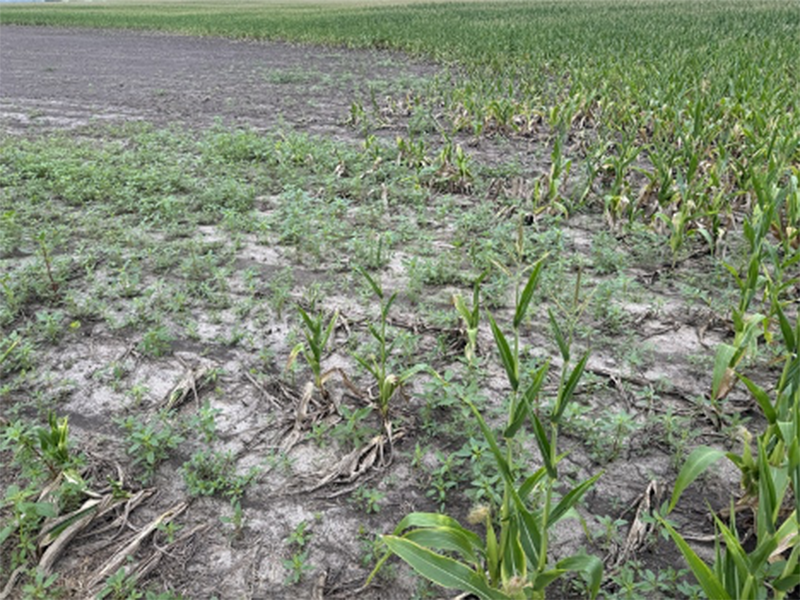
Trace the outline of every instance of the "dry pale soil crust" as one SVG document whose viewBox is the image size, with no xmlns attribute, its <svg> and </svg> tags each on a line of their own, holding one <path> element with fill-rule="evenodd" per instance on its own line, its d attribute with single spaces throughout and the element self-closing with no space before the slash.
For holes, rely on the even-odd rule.
<svg viewBox="0 0 800 600">
<path fill-rule="evenodd" d="M 79 382 L 60 401 L 60 412 L 70 417 L 72 434 L 100 473 L 117 476 L 116 466 L 128 460 L 112 418 L 131 412 L 144 418 L 156 411 L 178 381 L 206 366 L 222 369 L 215 391 L 199 391 L 220 412 L 217 421 L 223 446 L 235 453 L 241 468 L 264 464 L 264 456 L 287 447 L 292 470 L 269 466 L 243 496 L 244 529 L 236 535 L 218 519 L 232 516 L 226 501 L 206 497 L 190 502 L 177 468 L 188 458 L 179 451 L 159 471 L 142 501 L 103 535 L 76 540 L 55 566 L 62 575 L 60 583 L 81 597 L 96 571 L 165 511 L 178 510 L 183 541 L 160 555 L 156 542 L 148 538 L 130 554 L 139 566 L 147 557 L 160 556 L 160 563 L 145 576 L 155 589 L 169 586 L 193 598 L 294 598 L 309 597 L 409 598 L 416 584 L 402 569 L 397 580 L 361 590 L 370 566 L 363 566 L 359 532 L 387 532 L 410 510 L 434 510 L 419 475 L 408 463 L 414 444 L 414 399 L 402 407 L 410 425 L 392 465 L 349 480 L 346 473 L 330 478 L 343 456 L 334 444 L 323 449 L 292 434 L 303 385 L 280 384 L 277 374 L 247 377 L 255 362 L 251 348 L 225 347 L 212 342 L 176 341 L 171 355 L 160 359 L 139 356 L 132 341 L 99 324 L 88 324 L 71 343 L 52 349 L 41 358 L 53 380 Z M 95 31 L 3 26 L 0 30 L 0 125 L 17 136 L 39 130 L 79 128 L 93 122 L 140 120 L 162 125 L 180 123 L 201 129 L 220 121 L 226 125 L 270 129 L 286 127 L 352 141 L 357 135 L 343 124 L 353 101 L 372 85 L 390 94 L 436 75 L 438 67 L 388 53 L 119 31 Z M 711 352 L 725 332 L 713 329 L 713 317 L 688 308 L 673 290 L 655 285 L 647 289 L 642 304 L 626 307 L 635 314 L 633 344 L 648 344 L 651 360 L 637 372 L 620 366 L 610 354 L 595 353 L 588 367 L 600 381 L 602 402 L 631 407 L 633 392 L 662 379 L 673 384 L 663 399 L 678 411 L 690 412 L 690 400 L 707 392 L 708 376 L 694 372 L 684 357 Z M 654 478 L 666 485 L 674 475 L 668 451 L 651 446 L 645 438 L 630 443 L 631 454 L 613 462 L 587 499 L 585 513 L 591 528 L 594 514 L 619 516 L 637 500 Z M 304 520 L 313 530 L 306 564 L 313 567 L 298 586 L 284 586 L 288 573 L 283 563 L 291 554 L 284 540 Z M 128 378 L 146 386 L 150 393 L 138 407 L 131 407 L 129 397 L 97 374 L 113 364 L 124 364 Z M 279 250 L 245 243 L 241 258 L 269 273 L 290 263 Z M 380 513 L 369 514 L 348 500 L 348 493 L 363 483 L 384 492 Z M 285 318 L 255 341 L 273 348 L 280 365 L 288 355 Z M 586 542 L 578 521 L 569 521 L 559 528 L 554 552 L 569 551 Z M 591 224 L 577 222 L 563 229 L 573 252 L 589 252 Z M 577 444 L 569 459 L 570 470 L 581 479 L 598 470 Z M 679 565 L 669 544 L 641 551 L 654 566 Z M 222 323 L 207 323 L 198 315 L 202 338 L 212 340 L 236 320 L 223 311 Z M 340 307 L 357 325 L 364 316 L 362 309 L 342 297 Z M 676 517 L 680 521 L 701 521 L 705 506 L 700 502 Z M 529 330 L 525 343 L 553 349 L 545 335 Z M 498 367 L 489 394 L 503 395 L 503 373 Z M 298 280 L 326 279 L 325 269 L 298 273 Z M 353 367 L 345 351 L 338 350 L 328 363 Z M 209 225 L 197 232 L 211 241 L 225 235 Z M 332 382 L 333 394 L 352 403 L 347 387 Z M 489 330 L 481 330 L 481 346 L 486 353 L 492 345 Z M 414 324 L 413 310 L 401 311 L 398 320 Z M 338 329 L 336 347 L 341 347 L 350 331 Z M 420 328 L 425 345 L 433 345 L 433 335 Z M 454 504 L 453 509 L 461 518 L 469 506 Z M 190 397 L 182 411 L 196 410 L 196 401 Z M 403 278 L 390 267 L 385 277 Z M 647 280 L 648 273 L 633 271 L 631 275 Z M 524 159 L 527 149 L 511 145 Z M 3 489 L 12 482 L 0 475 Z"/>
</svg>

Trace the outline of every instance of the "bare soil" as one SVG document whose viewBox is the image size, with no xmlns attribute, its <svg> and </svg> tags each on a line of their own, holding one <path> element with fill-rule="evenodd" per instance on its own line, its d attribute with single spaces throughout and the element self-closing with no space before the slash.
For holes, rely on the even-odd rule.
<svg viewBox="0 0 800 600">
<path fill-rule="evenodd" d="M 341 125 L 354 101 L 363 101 L 371 89 L 379 98 L 400 91 L 410 91 L 438 72 L 438 67 L 386 52 L 347 50 L 272 42 L 250 42 L 126 31 L 104 31 L 4 26 L 0 38 L 0 55 L 2 59 L 2 85 L 0 89 L 0 116 L 7 127 L 26 127 L 36 124 L 71 127 L 94 121 L 141 119 L 161 124 L 180 122 L 201 128 L 221 119 L 225 124 L 263 129 L 285 124 L 313 134 L 343 134 Z"/>
</svg>

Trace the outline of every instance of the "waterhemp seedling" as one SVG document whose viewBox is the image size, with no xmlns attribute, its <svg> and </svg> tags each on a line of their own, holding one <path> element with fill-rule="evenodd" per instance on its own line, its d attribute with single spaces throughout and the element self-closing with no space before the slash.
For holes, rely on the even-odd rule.
<svg viewBox="0 0 800 600">
<path fill-rule="evenodd" d="M 312 534 L 310 530 L 308 521 L 301 521 L 285 540 L 286 546 L 290 549 L 291 553 L 290 558 L 283 560 L 283 566 L 289 572 L 285 580 L 285 585 L 294 585 L 300 583 L 306 573 L 313 570 L 314 566 L 308 563 L 308 556 L 309 552 L 308 545 L 312 538 Z"/>
</svg>

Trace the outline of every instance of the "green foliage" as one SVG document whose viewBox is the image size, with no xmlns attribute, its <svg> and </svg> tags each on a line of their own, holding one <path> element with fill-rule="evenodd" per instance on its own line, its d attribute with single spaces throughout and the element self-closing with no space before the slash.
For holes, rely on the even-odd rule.
<svg viewBox="0 0 800 600">
<path fill-rule="evenodd" d="M 0 340 L 0 376 L 6 376 L 21 371 L 25 371 L 33 366 L 33 347 L 29 340 L 22 338 L 17 332 L 14 332 Z"/>
<path fill-rule="evenodd" d="M 64 590 L 54 586 L 59 575 L 56 573 L 49 575 L 44 574 L 41 570 L 37 569 L 32 575 L 29 582 L 22 586 L 23 600 L 49 600 L 63 596 Z"/>
<path fill-rule="evenodd" d="M 284 568 L 288 570 L 288 574 L 285 580 L 285 585 L 294 585 L 300 582 L 308 571 L 313 571 L 314 567 L 307 562 L 309 552 L 308 545 L 312 539 L 312 535 L 309 529 L 309 523 L 306 521 L 301 521 L 285 540 L 286 545 L 291 550 L 291 556 L 283 561 Z"/>
<path fill-rule="evenodd" d="M 103 587 L 97 595 L 98 600 L 138 600 L 144 597 L 144 593 L 140 591 L 136 588 L 136 581 L 133 577 L 129 577 L 125 567 L 121 567 L 107 579 Z"/>
<path fill-rule="evenodd" d="M 71 443 L 69 439 L 69 429 L 67 417 L 58 418 L 55 413 L 49 412 L 47 426 L 32 426 L 21 420 L 5 424 L 0 435 L 0 450 L 10 449 L 13 453 L 14 463 L 20 467 L 25 478 L 35 482 L 46 480 L 52 481 L 63 475 L 67 480 L 80 484 L 81 480 L 78 471 L 83 462 L 82 458 L 71 451 Z"/>
<path fill-rule="evenodd" d="M 290 354 L 289 365 L 294 361 L 299 354 L 303 355 L 312 371 L 314 378 L 314 384 L 323 398 L 327 397 L 327 392 L 324 386 L 328 375 L 322 371 L 322 360 L 327 348 L 330 337 L 334 330 L 338 316 L 338 312 L 334 312 L 326 326 L 324 322 L 324 316 L 320 314 L 313 318 L 301 307 L 297 306 L 304 327 L 303 332 L 306 342 L 297 344 Z"/>
<path fill-rule="evenodd" d="M 368 418 L 372 411 L 372 407 L 368 406 L 352 409 L 343 404 L 339 407 L 339 411 L 342 418 L 331 430 L 332 437 L 345 447 L 349 447 L 356 448 L 360 446 L 370 438 L 376 434 L 375 428 L 369 425 Z M 322 435 L 323 429 L 318 435 Z"/>
<path fill-rule="evenodd" d="M 414 106 L 409 124 L 411 135 L 437 130 L 510 135 L 529 134 L 544 125 L 552 131 L 550 170 L 537 182 L 536 203 L 559 210 L 582 203 L 585 193 L 565 185 L 573 163 L 566 150 L 575 133 L 590 125 L 597 137 L 591 148 L 584 191 L 596 180 L 602 187 L 606 212 L 612 221 L 645 218 L 668 234 L 675 257 L 692 237 L 699 237 L 715 252 L 732 214 L 731 198 L 760 189 L 768 195 L 787 188 L 784 198 L 796 197 L 796 184 L 784 186 L 796 165 L 797 110 L 798 88 L 792 61 L 796 44 L 796 8 L 790 0 L 763 2 L 753 0 L 686 2 L 682 0 L 644 4 L 635 0 L 569 0 L 565 2 L 489 2 L 406 4 L 309 5 L 300 11 L 274 3 L 186 2 L 153 10 L 147 4 L 131 3 L 86 7 L 5 7 L 3 23 L 134 28 L 249 39 L 277 39 L 370 48 L 393 48 L 454 65 L 450 85 L 440 85 L 430 105 Z M 114 164 L 80 164 L 70 165 L 85 185 L 77 193 L 64 193 L 75 202 L 90 203 L 115 190 L 174 193 L 187 187 L 186 176 L 177 167 L 166 189 L 159 190 L 147 166 L 129 182 Z M 414 151 L 409 141 L 400 153 L 444 189 L 467 189 L 473 172 L 463 152 L 449 142 L 436 159 Z M 208 141 L 208 152 L 232 161 L 281 163 L 281 153 L 252 133 L 238 132 Z M 253 199 L 249 187 L 225 180 L 201 190 L 212 206 L 244 210 Z M 769 219 L 786 248 L 797 239 L 797 205 L 787 202 L 785 211 Z M 370 120 L 369 111 L 380 107 L 373 92 L 372 109 L 353 101 L 349 121 L 364 128 Z M 14 245 L 19 215 L 8 216 L 8 245 Z M 25 174 L 48 172 L 30 163 Z M 635 173 L 643 174 L 647 184 L 640 189 Z"/>
<path fill-rule="evenodd" d="M 134 464 L 143 466 L 141 478 L 145 482 L 151 479 L 160 463 L 167 459 L 170 452 L 184 443 L 185 438 L 171 420 L 172 414 L 168 412 L 161 412 L 156 417 L 146 421 L 130 416 L 114 421 L 126 432 L 127 452 L 134 457 Z"/>
<path fill-rule="evenodd" d="M 482 599 L 519 598 L 543 598 L 547 586 L 568 572 L 579 572 L 587 579 L 592 599 L 597 595 L 602 577 L 602 564 L 597 558 L 579 554 L 565 558 L 552 565 L 548 560 L 548 529 L 572 512 L 575 505 L 600 476 L 596 475 L 570 489 L 557 501 L 554 495 L 557 487 L 564 487 L 558 476 L 557 432 L 560 420 L 574 393 L 588 357 L 588 352 L 571 368 L 569 346 L 556 322 L 551 321 L 564 361 L 564 365 L 554 406 L 549 416 L 550 428 L 549 436 L 539 417 L 538 398 L 549 366 L 548 362 L 532 375 L 530 382 L 524 382 L 520 366 L 519 329 L 524 320 L 541 273 L 543 262 L 539 261 L 531 268 L 525 285 L 518 287 L 513 322 L 514 337 L 510 343 L 490 313 L 489 320 L 496 345 L 511 391 L 507 426 L 503 432 L 506 448 L 502 450 L 499 440 L 470 399 L 463 398 L 483 434 L 502 480 L 503 497 L 499 510 L 499 535 L 489 506 L 477 507 L 470 516 L 471 523 L 484 526 L 485 535 L 483 539 L 448 516 L 428 513 L 411 513 L 400 522 L 392 534 L 382 538 L 389 552 L 397 555 L 425 578 L 441 586 L 471 593 Z M 529 419 L 544 465 L 532 474 L 520 476 L 516 471 L 512 450 L 514 438 Z M 371 576 L 375 575 L 389 554 L 377 565 Z"/>
<path fill-rule="evenodd" d="M 237 474 L 233 455 L 229 452 L 224 452 L 205 450 L 199 450 L 192 455 L 191 459 L 180 468 L 190 496 L 207 496 L 220 494 L 233 499 L 239 499 L 258 472 L 256 468 L 243 475 Z"/>
<path fill-rule="evenodd" d="M 480 310 L 479 292 L 481 283 L 488 273 L 486 272 L 473 283 L 473 298 L 471 307 L 467 307 L 463 297 L 459 294 L 454 295 L 453 302 L 456 309 L 464 324 L 467 340 L 465 348 L 465 355 L 468 365 L 474 366 L 477 359 L 477 340 Z"/>
<path fill-rule="evenodd" d="M 390 371 L 390 357 L 398 338 L 390 341 L 388 328 L 389 314 L 391 308 L 397 298 L 397 292 L 387 297 L 381 285 L 364 270 L 359 269 L 359 273 L 363 276 L 372 291 L 379 301 L 380 315 L 378 325 L 369 324 L 369 332 L 377 344 L 377 352 L 369 356 L 354 355 L 355 360 L 372 376 L 377 389 L 377 397 L 375 401 L 385 428 L 389 429 L 389 416 L 390 402 L 395 395 L 402 392 L 405 383 L 420 372 L 429 370 L 428 366 L 424 364 L 415 365 L 397 374 Z"/>
<path fill-rule="evenodd" d="M 620 296 L 630 287 L 619 270 L 629 263 L 619 243 L 634 243 L 635 264 L 661 273 L 668 253 L 676 267 L 699 242 L 712 255 L 723 256 L 738 297 L 732 314 L 733 338 L 720 345 L 709 371 L 712 410 L 726 420 L 726 398 L 736 385 L 747 389 L 766 424 L 754 437 L 742 430 L 737 451 L 702 447 L 690 455 L 678 477 L 669 510 L 697 477 L 723 456 L 740 470 L 745 499 L 757 507 L 755 548 L 745 552 L 735 522 L 716 522 L 719 546 L 713 565 L 702 564 L 671 524 L 663 522 L 709 597 L 789 597 L 798 580 L 796 528 L 798 523 L 798 327 L 787 312 L 796 299 L 800 211 L 798 156 L 797 6 L 792 0 L 667 1 L 608 0 L 330 5 L 294 6 L 203 1 L 153 7 L 143 3 L 3 7 L 2 23 L 106 26 L 398 49 L 437 60 L 443 71 L 422 96 L 403 90 L 408 133 L 389 146 L 367 133 L 400 101 L 370 86 L 370 98 L 352 102 L 349 121 L 365 134 L 363 149 L 291 132 L 277 135 L 221 127 L 187 134 L 135 124 L 86 136 L 51 134 L 0 137 L 0 293 L 0 394 L 27 389 L 45 344 L 59 344 L 72 318 L 138 330 L 138 351 L 154 359 L 166 356 L 182 328 L 199 341 L 199 326 L 179 322 L 194 311 L 229 307 L 234 255 L 225 244 L 196 242 L 197 224 L 219 224 L 236 246 L 245 232 L 267 247 L 290 246 L 316 269 L 349 269 L 345 255 L 376 272 L 387 267 L 396 248 L 429 249 L 432 236 L 425 226 L 459 210 L 451 250 L 407 258 L 408 298 L 433 322 L 425 285 L 463 285 L 487 268 L 499 267 L 474 285 L 472 303 L 455 295 L 456 318 L 446 322 L 436 351 L 447 354 L 447 329 L 462 319 L 468 382 L 452 372 L 429 383 L 422 423 L 424 434 L 468 442 L 432 469 L 428 493 L 442 509 L 468 479 L 474 497 L 491 508 L 478 524 L 481 536 L 457 523 L 414 513 L 384 543 L 431 580 L 487 597 L 536 596 L 565 569 L 582 570 L 595 583 L 597 563 L 584 557 L 549 565 L 548 529 L 594 482 L 565 485 L 557 451 L 558 433 L 569 428 L 582 433 L 597 460 L 615 460 L 640 424 L 629 412 L 605 409 L 589 417 L 574 400 L 589 354 L 573 355 L 573 340 L 583 341 L 584 314 L 597 320 L 604 332 L 622 336 L 634 327 Z M 538 263 L 517 286 L 512 322 L 483 313 L 509 387 L 508 418 L 499 434 L 478 395 L 480 308 L 501 308 L 515 278 L 505 269 L 510 259 L 524 268 L 533 253 L 519 242 L 524 237 L 563 255 L 569 249 L 552 214 L 568 216 L 592 203 L 600 207 L 613 232 L 594 235 L 589 273 L 617 278 L 596 283 L 594 296 L 580 298 L 581 264 L 571 300 L 572 262 L 563 259 L 547 280 L 550 328 L 563 366 L 554 397 L 541 400 L 551 365 L 531 360 L 520 340 L 539 279 Z M 68 493 L 41 502 L 41 484 L 59 478 L 80 489 L 79 460 L 69 448 L 67 421 L 51 415 L 45 427 L 4 420 L 0 449 L 10 451 L 21 479 L 6 491 L 1 539 L 15 548 L 5 554 L 22 566 L 32 555 L 40 523 Z M 417 347 L 387 325 L 396 298 L 365 273 L 364 284 L 381 309 L 359 362 L 372 378 L 375 404 L 388 431 L 393 403 L 422 365 L 404 371 L 397 363 L 416 364 Z M 213 412 L 206 406 L 192 422 L 176 423 L 165 412 L 147 421 L 123 419 L 127 447 L 146 480 L 185 440 L 210 444 L 217 440 Z M 231 495 L 233 528 L 242 531 L 241 482 L 230 456 L 205 449 L 183 466 L 190 493 Z M 256 315 L 259 329 L 268 319 L 261 297 L 280 321 L 294 290 L 296 273 L 290 265 L 272 274 L 253 267 L 237 316 Z M 513 149 L 530 135 L 541 150 L 533 173 L 519 165 L 482 166 L 454 140 L 459 132 L 494 137 L 492 147 Z M 294 350 L 308 361 L 320 393 L 325 395 L 322 362 L 338 319 L 313 312 L 301 312 L 304 342 Z M 328 432 L 345 445 L 360 445 L 377 432 L 368 425 L 371 407 L 341 407 L 339 424 L 315 423 L 317 441 Z M 621 596 L 673 594 L 676 588 L 633 568 L 613 574 Z M 668 414 L 644 425 L 663 426 L 664 439 L 681 461 L 697 428 Z M 728 300 L 726 284 L 711 276 L 690 293 L 721 315 Z M 744 372 L 762 353 L 784 369 L 770 386 Z M 517 453 L 526 429 L 540 454 L 542 469 L 527 475 Z M 520 175 L 529 179 L 517 194 L 503 190 L 495 202 L 473 202 L 496 177 L 501 187 Z M 306 543 L 294 540 L 289 580 L 296 584 L 309 569 Z M 121 573 L 111 578 L 106 596 L 141 597 Z M 54 584 L 36 573 L 28 583 L 30 597 L 45 596 Z M 309 73 L 286 70 L 267 75 L 275 84 L 306 80 Z M 356 496 L 368 512 L 380 508 L 379 491 L 364 489 Z M 249 331 L 238 327 L 218 340 L 245 345 Z M 121 390 L 127 367 L 115 364 L 109 377 L 115 390 Z M 741 223 L 745 255 L 737 256 L 736 226 Z M 517 247 L 507 241 L 516 224 L 511 214 L 520 216 Z M 96 233 L 96 249 L 82 242 L 87 230 Z M 265 369 L 274 363 L 269 346 L 262 353 Z"/>
<path fill-rule="evenodd" d="M 361 506 L 367 514 L 375 514 L 380 512 L 381 508 L 381 501 L 385 498 L 386 494 L 376 489 L 372 488 L 361 487 L 353 493 L 352 498 L 354 503 Z"/>
<path fill-rule="evenodd" d="M 660 521 L 684 556 L 697 580 L 707 595 L 714 598 L 762 598 L 766 589 L 772 590 L 772 598 L 788 598 L 800 584 L 800 541 L 797 537 L 800 506 L 800 363 L 797 352 L 800 338 L 800 324 L 792 326 L 778 305 L 776 310 L 786 351 L 783 370 L 772 399 L 767 392 L 741 374 L 737 374 L 753 396 L 767 423 L 766 429 L 756 438 L 755 453 L 752 446 L 753 436 L 745 429 L 741 430 L 742 452 L 738 454 L 700 446 L 689 456 L 678 476 L 667 511 L 672 510 L 687 487 L 702 473 L 721 458 L 726 457 L 740 470 L 742 487 L 748 499 L 752 499 L 754 508 L 756 544 L 749 552 L 744 548 L 736 529 L 736 508 L 732 505 L 730 523 L 726 524 L 715 515 L 715 524 L 718 534 L 715 560 L 711 567 L 700 559 L 680 534 L 661 516 Z M 739 363 L 737 358 L 751 342 L 745 327 L 742 337 L 737 335 L 733 346 L 723 346 L 718 354 L 720 368 L 715 369 L 715 390 L 721 388 L 722 368 L 732 369 Z"/>
<path fill-rule="evenodd" d="M 144 333 L 141 341 L 137 348 L 144 354 L 153 357 L 161 357 L 170 352 L 172 347 L 173 337 L 167 327 L 163 325 L 158 325 L 149 329 Z"/>
<path fill-rule="evenodd" d="M 52 502 L 38 500 L 39 490 L 33 486 L 23 488 L 13 483 L 7 488 L 1 507 L 10 511 L 10 518 L 1 524 L 0 533 L 0 548 L 4 547 L 7 539 L 14 542 L 10 552 L 11 556 L 11 562 L 9 572 L 20 566 L 27 564 L 30 559 L 35 556 L 37 548 L 37 538 L 42 522 L 45 518 L 57 516 L 58 512 L 57 508 Z"/>
</svg>

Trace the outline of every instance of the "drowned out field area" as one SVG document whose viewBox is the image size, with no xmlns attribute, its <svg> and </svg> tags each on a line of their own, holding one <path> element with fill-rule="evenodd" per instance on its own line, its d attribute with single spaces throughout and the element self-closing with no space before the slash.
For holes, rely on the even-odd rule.
<svg viewBox="0 0 800 600">
<path fill-rule="evenodd" d="M 516 2 L 128 1 L 0 4 L 0 599 L 512 599 L 795 598 L 800 584 L 798 521 L 800 474 L 800 190 L 800 6 L 790 0 L 579 0 Z"/>
</svg>

